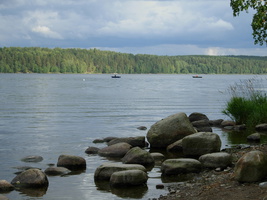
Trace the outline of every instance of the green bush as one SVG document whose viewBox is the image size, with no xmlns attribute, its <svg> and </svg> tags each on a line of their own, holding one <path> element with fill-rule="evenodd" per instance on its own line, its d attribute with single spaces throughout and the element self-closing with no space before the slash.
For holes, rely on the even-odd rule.
<svg viewBox="0 0 267 200">
<path fill-rule="evenodd" d="M 263 88 L 258 86 L 260 85 L 254 83 L 258 83 L 256 79 L 249 79 L 251 80 L 241 81 L 241 84 L 235 84 L 234 86 L 230 86 L 229 90 L 232 95 L 231 99 L 227 102 L 226 107 L 222 112 L 224 114 L 228 116 L 238 124 L 246 124 L 248 129 L 254 128 L 257 124 L 262 123 L 267 123 L 267 97 L 265 92 L 261 90 Z"/>
</svg>

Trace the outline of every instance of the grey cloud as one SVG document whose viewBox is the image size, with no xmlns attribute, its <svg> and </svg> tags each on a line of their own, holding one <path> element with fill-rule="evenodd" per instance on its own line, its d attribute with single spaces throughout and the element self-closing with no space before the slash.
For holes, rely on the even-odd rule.
<svg viewBox="0 0 267 200">
<path fill-rule="evenodd" d="M 216 49 L 254 48 L 251 33 L 250 21 L 251 15 L 243 15 L 238 18 L 234 18 L 228 1 L 222 0 L 211 1 L 207 0 L 196 0 L 192 1 L 180 0 L 167 1 L 161 0 L 156 1 L 134 0 L 66 0 L 62 1 L 48 0 L 2 0 L 0 3 L 0 27 L 7 27 L 0 32 L 0 44 L 7 46 L 24 46 L 71 47 L 88 48 L 93 47 L 128 50 L 137 51 L 142 51 L 142 48 L 148 52 L 154 52 L 155 48 L 170 48 L 167 52 L 171 52 L 174 46 L 191 47 L 192 52 L 199 51 L 200 53 L 207 52 L 203 50 L 211 47 Z"/>
</svg>

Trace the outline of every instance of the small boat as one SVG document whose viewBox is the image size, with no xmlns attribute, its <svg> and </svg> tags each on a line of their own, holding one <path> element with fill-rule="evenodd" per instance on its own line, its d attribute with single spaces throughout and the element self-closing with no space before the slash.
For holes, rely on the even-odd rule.
<svg viewBox="0 0 267 200">
<path fill-rule="evenodd" d="M 122 77 L 116 74 L 115 74 L 110 77 L 115 78 L 120 78 Z"/>
<path fill-rule="evenodd" d="M 197 75 L 195 75 L 191 77 L 195 78 L 202 78 L 202 76 Z"/>
</svg>

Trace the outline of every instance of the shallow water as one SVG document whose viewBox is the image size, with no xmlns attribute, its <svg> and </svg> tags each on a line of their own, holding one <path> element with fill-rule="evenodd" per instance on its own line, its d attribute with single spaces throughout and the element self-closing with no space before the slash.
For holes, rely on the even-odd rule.
<svg viewBox="0 0 267 200">
<path fill-rule="evenodd" d="M 188 115 L 194 112 L 201 112 L 205 114 L 211 119 L 229 119 L 220 113 L 229 97 L 227 88 L 236 82 L 254 77 L 254 75 L 202 75 L 203 79 L 195 79 L 190 75 L 124 75 L 119 79 L 112 79 L 110 75 L 60 74 L 0 74 L 0 149 L 1 165 L 0 178 L 10 181 L 15 177 L 14 173 L 19 170 L 15 167 L 29 165 L 46 170 L 48 164 L 57 162 L 57 158 L 62 154 L 70 154 L 84 157 L 87 162 L 87 168 L 85 172 L 80 174 L 61 177 L 49 177 L 49 189 L 39 194 L 25 194 L 14 191 L 4 195 L 12 199 L 118 199 L 146 199 L 156 197 L 167 191 L 155 189 L 156 184 L 162 183 L 159 167 L 155 167 L 150 173 L 147 188 L 136 188 L 136 190 L 111 190 L 107 187 L 103 190 L 95 185 L 93 177 L 95 169 L 104 162 L 114 162 L 98 156 L 90 156 L 83 153 L 88 146 L 103 146 L 103 144 L 96 145 L 92 143 L 93 140 L 110 136 L 122 137 L 137 136 L 145 136 L 147 131 L 141 131 L 136 128 L 142 126 L 150 127 L 155 122 L 177 112 L 184 112 Z M 236 136 L 243 133 L 228 133 L 214 127 L 213 132 L 218 133 L 223 143 L 222 148 L 233 144 L 246 143 L 245 136 Z M 25 163 L 19 160 L 28 155 L 42 155 L 44 159 L 41 163 Z M 266 75 L 260 75 L 261 79 L 266 82 Z"/>
</svg>

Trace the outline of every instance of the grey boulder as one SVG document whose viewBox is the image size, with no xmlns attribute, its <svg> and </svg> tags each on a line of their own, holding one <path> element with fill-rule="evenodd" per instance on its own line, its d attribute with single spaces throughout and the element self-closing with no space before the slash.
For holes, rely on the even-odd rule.
<svg viewBox="0 0 267 200">
<path fill-rule="evenodd" d="M 232 163 L 232 158 L 230 154 L 223 152 L 217 152 L 215 153 L 206 154 L 201 156 L 200 155 L 199 161 L 202 163 L 203 167 L 212 168 L 226 168 L 226 167 L 231 165 Z"/>
<path fill-rule="evenodd" d="M 177 113 L 161 120 L 152 125 L 147 134 L 147 139 L 150 144 L 151 148 L 165 148 L 169 145 L 183 138 L 196 132 L 194 128 L 185 113 Z"/>
<path fill-rule="evenodd" d="M 140 170 L 146 172 L 146 168 L 144 166 L 137 164 L 130 164 L 112 163 L 105 163 L 101 165 L 95 170 L 94 177 L 95 181 L 104 180 L 110 180 L 111 175 L 115 172 L 127 170 Z"/>
<path fill-rule="evenodd" d="M 127 170 L 116 172 L 113 173 L 110 178 L 110 185 L 113 187 L 121 187 L 136 186 L 144 184 L 146 184 L 146 183 L 148 179 L 147 173 L 144 172 L 144 171 L 136 169 L 137 170 Z"/>
<path fill-rule="evenodd" d="M 186 156 L 199 156 L 210 153 L 219 152 L 221 148 L 221 142 L 220 138 L 217 134 L 209 132 L 199 132 L 186 137 L 182 140 L 182 144 L 183 152 Z"/>
<path fill-rule="evenodd" d="M 86 168 L 86 160 L 83 158 L 79 156 L 69 155 L 60 155 L 58 159 L 57 166 L 58 167 L 64 167 L 70 170 L 85 170 Z"/>
<path fill-rule="evenodd" d="M 257 151 L 252 151 L 247 153 L 240 158 L 237 162 L 233 174 L 235 179 L 240 182 L 254 182 L 259 181 L 266 177 L 267 173 L 267 155 L 260 151 L 256 150 Z"/>
<path fill-rule="evenodd" d="M 185 173 L 196 173 L 201 171 L 202 166 L 200 162 L 198 160 L 189 158 L 180 158 L 176 159 L 170 159 L 166 160 L 162 163 L 161 170 L 163 175 L 175 175 Z"/>
<path fill-rule="evenodd" d="M 38 169 L 28 169 L 15 177 L 10 183 L 16 187 L 23 188 L 35 188 L 48 187 L 49 182 L 48 181 L 47 177 L 45 174 L 45 173 Z"/>
<path fill-rule="evenodd" d="M 155 164 L 154 160 L 150 153 L 145 150 L 144 150 L 139 147 L 135 147 L 131 149 L 130 149 L 122 159 L 122 162 L 126 164 L 140 164 L 144 166 L 151 166 Z"/>
</svg>

